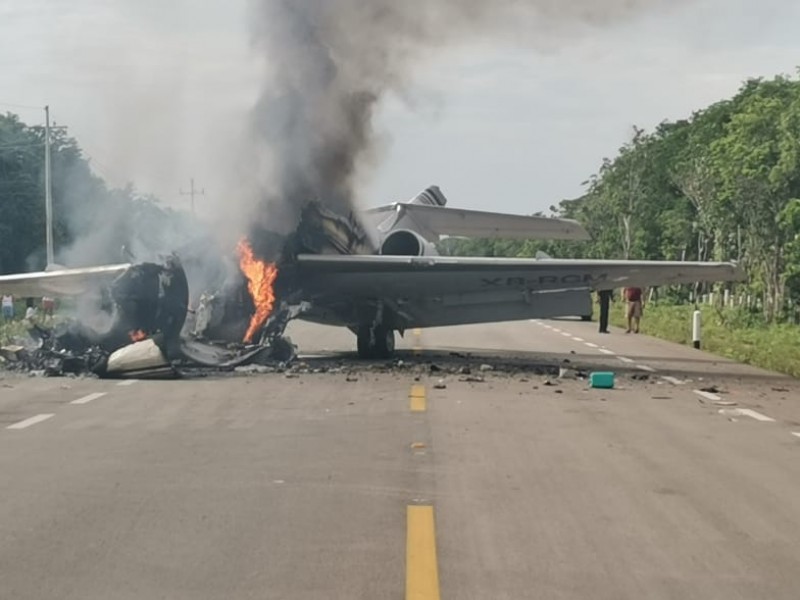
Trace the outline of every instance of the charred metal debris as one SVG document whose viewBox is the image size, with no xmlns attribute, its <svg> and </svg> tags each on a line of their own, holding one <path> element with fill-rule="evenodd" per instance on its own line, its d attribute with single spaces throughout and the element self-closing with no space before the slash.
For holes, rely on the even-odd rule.
<svg viewBox="0 0 800 600">
<path fill-rule="evenodd" d="M 251 230 L 248 241 L 258 262 L 278 268 L 278 275 L 270 289 L 274 296 L 268 316 L 247 343 L 243 341 L 256 311 L 255 299 L 240 261 L 210 245 L 200 245 L 166 257 L 159 263 L 144 263 L 131 266 L 111 283 L 80 299 L 79 316 L 49 328 L 30 323 L 28 336 L 2 348 L 0 360 L 6 368 L 51 376 L 87 374 L 110 378 L 175 378 L 194 370 L 230 370 L 246 365 L 272 366 L 289 364 L 296 358 L 296 348 L 284 334 L 287 324 L 311 308 L 301 300 L 301 287 L 294 265 L 298 253 L 349 253 L 369 250 L 369 240 L 355 217 L 344 218 L 311 201 L 303 209 L 298 226 L 292 235 L 284 236 L 263 230 Z"/>
</svg>

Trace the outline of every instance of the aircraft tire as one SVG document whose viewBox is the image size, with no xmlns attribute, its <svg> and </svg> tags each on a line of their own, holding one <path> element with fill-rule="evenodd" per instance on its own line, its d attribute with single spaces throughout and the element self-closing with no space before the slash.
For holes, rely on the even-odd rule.
<svg viewBox="0 0 800 600">
<path fill-rule="evenodd" d="M 375 338 L 374 357 L 382 359 L 388 359 L 393 356 L 395 348 L 395 334 L 394 330 L 380 326 L 375 329 Z"/>
</svg>

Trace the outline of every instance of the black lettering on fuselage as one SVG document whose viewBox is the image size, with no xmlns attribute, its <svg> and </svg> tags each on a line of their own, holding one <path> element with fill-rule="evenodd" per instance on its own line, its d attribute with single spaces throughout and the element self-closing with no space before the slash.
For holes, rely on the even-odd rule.
<svg viewBox="0 0 800 600">
<path fill-rule="evenodd" d="M 589 274 L 569 274 L 561 276 L 551 275 L 544 275 L 537 278 L 528 279 L 521 277 L 496 278 L 490 279 L 485 278 L 481 279 L 483 287 L 511 287 L 520 288 L 524 287 L 535 288 L 555 286 L 562 285 L 573 286 L 582 284 L 591 287 L 599 283 L 608 281 L 609 276 L 605 273 L 596 276 Z"/>
</svg>

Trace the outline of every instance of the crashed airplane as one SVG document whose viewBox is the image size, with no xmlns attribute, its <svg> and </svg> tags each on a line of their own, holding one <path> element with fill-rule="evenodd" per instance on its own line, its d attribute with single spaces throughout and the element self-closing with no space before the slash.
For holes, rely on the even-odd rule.
<svg viewBox="0 0 800 600">
<path fill-rule="evenodd" d="M 575 220 L 513 215 L 448 208 L 446 199 L 437 186 L 429 188 L 411 200 L 348 215 L 335 214 L 314 201 L 304 207 L 298 228 L 289 237 L 278 237 L 266 231 L 253 231 L 237 247 L 239 272 L 215 290 L 190 290 L 192 281 L 176 255 L 162 264 L 120 265 L 83 269 L 62 269 L 41 273 L 0 276 L 0 291 L 21 297 L 96 295 L 95 301 L 110 317 L 111 324 L 101 332 L 83 327 L 82 340 L 107 352 L 97 372 L 104 375 L 165 369 L 180 361 L 210 366 L 234 366 L 267 352 L 277 359 L 291 355 L 291 346 L 282 337 L 288 321 L 298 318 L 317 323 L 347 327 L 355 334 L 359 358 L 391 358 L 397 334 L 407 329 L 592 314 L 591 292 L 595 290 L 704 282 L 743 281 L 743 272 L 733 263 L 583 260 L 549 258 L 515 259 L 440 256 L 435 245 L 444 236 L 586 241 L 588 234 Z M 230 342 L 241 342 L 233 350 Z"/>
</svg>

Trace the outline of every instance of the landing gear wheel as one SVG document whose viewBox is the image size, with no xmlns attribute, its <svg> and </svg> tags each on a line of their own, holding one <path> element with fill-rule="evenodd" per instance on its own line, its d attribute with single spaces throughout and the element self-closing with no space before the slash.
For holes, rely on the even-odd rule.
<svg viewBox="0 0 800 600">
<path fill-rule="evenodd" d="M 386 328 L 382 326 L 378 326 L 373 329 L 370 326 L 367 325 L 358 327 L 357 338 L 357 347 L 359 359 L 386 359 L 391 358 L 394 353 L 395 347 L 395 332 L 391 329 Z"/>
<path fill-rule="evenodd" d="M 385 359 L 391 358 L 394 353 L 395 347 L 395 333 L 393 330 L 382 327 L 377 327 L 375 330 L 375 341 L 374 354 L 376 358 Z"/>
</svg>

